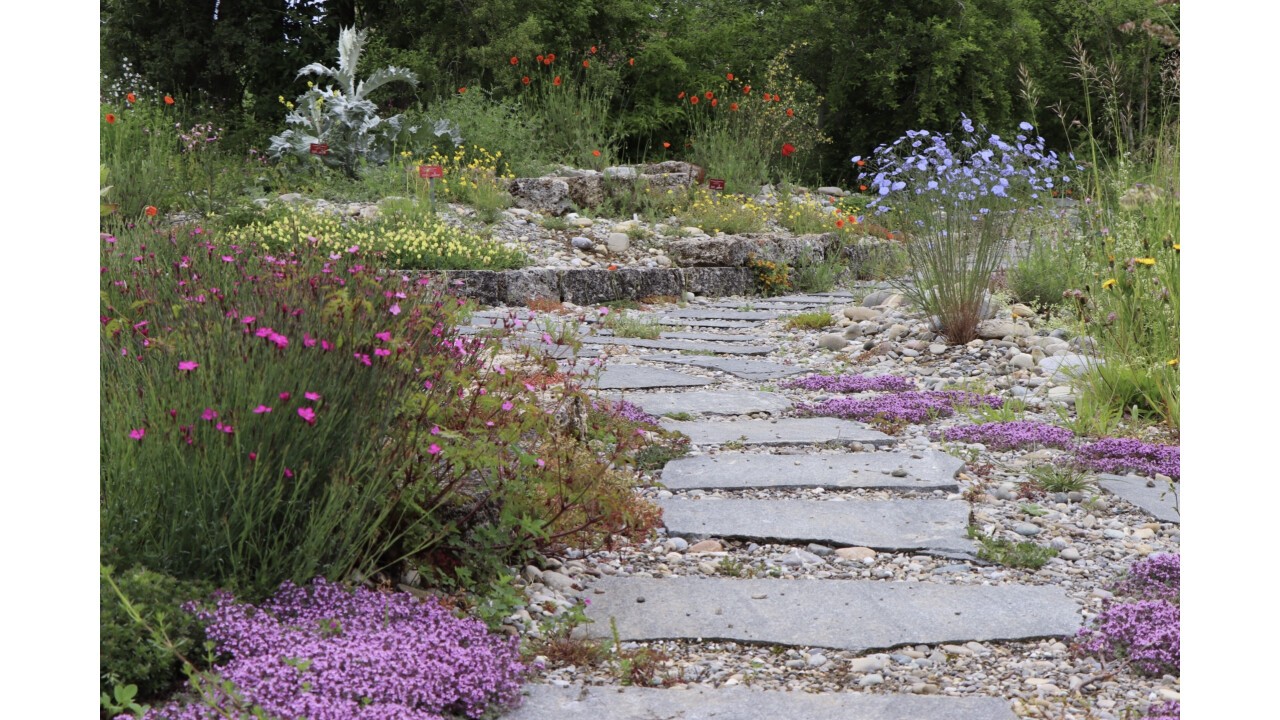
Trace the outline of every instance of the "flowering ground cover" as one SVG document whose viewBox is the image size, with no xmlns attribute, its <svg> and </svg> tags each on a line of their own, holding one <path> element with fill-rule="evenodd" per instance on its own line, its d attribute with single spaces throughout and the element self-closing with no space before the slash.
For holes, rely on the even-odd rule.
<svg viewBox="0 0 1280 720">
<path fill-rule="evenodd" d="M 1089 627 L 1081 628 L 1076 638 L 1077 648 L 1080 652 L 1098 655 L 1105 660 L 1122 659 L 1140 672 L 1151 675 L 1167 673 L 1177 674 L 1180 669 L 1180 607 L 1178 603 L 1180 575 L 1180 555 L 1157 555 L 1138 562 L 1131 567 L 1127 577 L 1114 587 L 1121 601 L 1107 606 L 1093 621 Z"/>
</svg>

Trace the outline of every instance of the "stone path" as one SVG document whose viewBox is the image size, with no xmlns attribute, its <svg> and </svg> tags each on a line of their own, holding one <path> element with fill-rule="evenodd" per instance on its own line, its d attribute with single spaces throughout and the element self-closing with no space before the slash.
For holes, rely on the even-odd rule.
<svg viewBox="0 0 1280 720">
<path fill-rule="evenodd" d="M 743 334 L 786 314 L 853 303 L 850 294 L 792 295 L 748 303 L 725 301 L 652 315 L 663 326 L 688 328 L 649 342 L 597 336 L 590 344 L 627 346 L 625 361 L 608 361 L 595 386 L 603 397 L 624 399 L 661 418 L 662 427 L 687 435 L 693 454 L 666 462 L 656 503 L 662 508 L 670 561 L 695 563 L 700 572 L 609 573 L 566 586 L 589 603 L 580 633 L 633 648 L 636 643 L 686 643 L 679 648 L 726 642 L 782 648 L 819 648 L 858 655 L 899 650 L 917 654 L 893 656 L 910 663 L 924 646 L 951 643 L 957 653 L 983 642 L 1021 642 L 1072 637 L 1085 619 L 1080 600 L 1053 583 L 990 581 L 970 533 L 985 521 L 959 493 L 961 460 L 936 450 L 899 444 L 899 439 L 857 422 L 825 418 L 786 417 L 798 394 L 774 389 L 776 381 L 809 371 L 778 359 L 766 334 Z M 608 687 L 531 687 L 525 707 L 509 716 L 518 720 L 594 718 L 889 718 L 1004 720 L 1016 717 L 1003 697 L 957 697 L 899 693 L 789 693 L 750 690 L 732 682 L 715 687 L 696 684 L 673 690 Z M 943 557 L 950 561 L 912 582 L 893 580 L 891 572 L 839 574 L 828 571 L 828 556 L 870 564 L 877 553 L 901 554 L 904 563 Z M 792 546 L 780 564 L 806 573 L 792 579 L 759 576 L 742 568 L 721 541 Z M 1103 478 L 1099 484 L 1161 519 L 1177 522 L 1173 493 L 1132 478 Z M 717 356 L 651 352 L 647 350 L 708 350 Z M 764 360 L 719 356 L 757 353 Z M 724 382 L 726 387 L 682 390 Z"/>
</svg>

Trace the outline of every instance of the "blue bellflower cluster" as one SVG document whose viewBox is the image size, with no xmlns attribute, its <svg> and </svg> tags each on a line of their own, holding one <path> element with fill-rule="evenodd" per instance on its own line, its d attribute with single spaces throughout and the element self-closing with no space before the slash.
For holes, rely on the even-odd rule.
<svg viewBox="0 0 1280 720">
<path fill-rule="evenodd" d="M 1023 195 L 1034 202 L 1052 191 L 1058 183 L 1070 183 L 1070 176 L 1059 174 L 1060 159 L 1054 151 L 1046 150 L 1044 138 L 1032 135 L 1034 127 L 1023 121 L 1012 143 L 975 125 L 962 113 L 960 135 L 938 133 L 927 130 L 911 130 L 891 143 L 876 148 L 870 161 L 876 170 L 859 174 L 859 179 L 876 195 L 868 206 L 877 214 L 889 212 L 904 195 L 934 196 L 939 206 L 985 198 L 1015 200 Z M 860 155 L 850 159 L 857 166 L 863 159 Z M 984 206 L 979 212 L 990 212 Z"/>
</svg>

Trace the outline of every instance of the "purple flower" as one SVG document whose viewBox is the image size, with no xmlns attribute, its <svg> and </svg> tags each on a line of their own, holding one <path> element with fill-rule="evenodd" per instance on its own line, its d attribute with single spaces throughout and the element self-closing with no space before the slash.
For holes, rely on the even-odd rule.
<svg viewBox="0 0 1280 720">
<path fill-rule="evenodd" d="M 956 407 L 971 407 L 983 405 L 993 408 L 1002 407 L 1003 402 L 999 397 L 979 395 L 961 391 L 927 391 L 894 393 L 868 399 L 836 398 L 816 404 L 800 404 L 795 408 L 800 415 L 826 416 L 867 421 L 875 419 L 921 423 L 940 417 L 953 415 Z"/>
<path fill-rule="evenodd" d="M 1122 438 L 1105 438 L 1096 442 L 1084 445 L 1077 450 L 1076 463 L 1086 469 L 1108 473 L 1136 472 L 1149 477 L 1158 473 L 1176 480 L 1180 478 L 1180 447 L 1146 443 L 1134 439 Z"/>
<path fill-rule="evenodd" d="M 1129 569 L 1126 577 L 1115 586 L 1116 593 L 1144 600 L 1165 600 L 1177 603 L 1180 593 L 1180 554 L 1155 554 L 1133 564 Z"/>
<path fill-rule="evenodd" d="M 1180 720 L 1180 702 L 1176 700 L 1172 700 L 1149 706 L 1142 720 Z"/>
<path fill-rule="evenodd" d="M 421 601 L 406 593 L 384 593 L 364 588 L 351 591 L 321 578 L 306 588 L 286 583 L 260 608 L 236 602 L 229 593 L 218 593 L 214 609 L 187 608 L 208 624 L 206 632 L 226 661 L 213 669 L 232 685 L 247 705 L 259 705 L 269 716 L 329 720 L 400 718 L 430 720 L 459 713 L 475 719 L 498 706 L 512 706 L 519 702 L 519 682 L 526 669 L 519 660 L 517 639 L 495 636 L 477 619 L 455 617 L 433 599 Z M 171 705 L 149 711 L 145 719 L 200 720 L 210 716 L 203 705 Z M 223 711 L 240 707 L 214 684 L 215 702 Z"/>
<path fill-rule="evenodd" d="M 892 392 L 914 390 L 916 386 L 915 380 L 894 376 L 875 376 L 843 375 L 837 376 L 814 375 L 784 383 L 784 387 L 845 393 L 851 393 L 873 391 L 888 391 Z"/>
<path fill-rule="evenodd" d="M 1043 447 L 1069 447 L 1073 440 L 1073 433 L 1068 429 L 1033 421 L 1010 421 L 953 427 L 934 434 L 934 439 L 972 443 L 981 443 L 994 450 L 1008 450 L 1029 445 Z"/>
<path fill-rule="evenodd" d="M 1082 651 L 1106 658 L 1119 658 L 1127 660 L 1137 671 L 1148 675 L 1177 674 L 1180 670 L 1180 610 L 1178 605 L 1161 600 L 1111 605 L 1094 619 L 1092 628 L 1082 628 L 1077 635 L 1076 643 Z"/>
</svg>

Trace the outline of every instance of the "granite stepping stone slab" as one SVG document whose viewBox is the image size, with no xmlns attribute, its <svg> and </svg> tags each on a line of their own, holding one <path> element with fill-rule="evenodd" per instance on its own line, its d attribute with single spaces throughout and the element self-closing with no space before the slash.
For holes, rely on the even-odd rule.
<svg viewBox="0 0 1280 720">
<path fill-rule="evenodd" d="M 715 383 L 715 380 L 687 375 L 682 373 L 636 365 L 607 365 L 601 372 L 594 386 L 599 389 L 618 389 L 623 390 L 657 388 L 702 386 Z"/>
<path fill-rule="evenodd" d="M 635 393 L 620 397 L 640 407 L 647 413 L 658 416 L 680 413 L 726 415 L 744 415 L 760 412 L 775 414 L 784 412 L 792 407 L 792 402 L 782 395 L 776 393 L 745 391 L 684 391 L 677 393 Z"/>
<path fill-rule="evenodd" d="M 766 343 L 767 339 L 761 336 L 745 335 L 737 335 L 722 333 L 682 332 L 664 332 L 659 335 L 664 339 L 677 339 L 716 342 Z"/>
<path fill-rule="evenodd" d="M 812 542 L 837 546 L 860 546 L 888 552 L 923 552 L 955 557 L 975 557 L 977 548 L 966 536 L 970 511 L 967 502 L 938 499 L 909 499 L 842 501 L 775 499 L 706 499 L 671 498 L 656 501 L 663 511 L 663 521 L 669 535 L 690 538 L 718 537 L 771 541 L 792 544 Z"/>
<path fill-rule="evenodd" d="M 664 466 L 661 475 L 663 485 L 672 490 L 701 489 L 794 488 L 876 488 L 901 490 L 958 492 L 957 474 L 964 462 L 941 451 L 924 451 L 793 455 L 728 452 L 672 460 Z M 645 396 L 631 396 L 630 401 L 639 404 Z"/>
<path fill-rule="evenodd" d="M 834 693 L 822 694 L 755 690 L 741 686 L 719 687 L 691 686 L 684 689 L 669 689 L 603 686 L 598 687 L 580 686 L 558 688 L 545 684 L 526 685 L 523 706 L 502 715 L 507 720 L 899 720 L 1017 720 L 1007 701 L 992 697 L 953 697 L 904 694 Z"/>
<path fill-rule="evenodd" d="M 799 580 L 687 577 L 650 578 L 605 576 L 592 583 L 586 615 L 592 622 L 582 628 L 589 637 L 610 637 L 612 620 L 621 640 L 697 639 L 840 649 L 858 652 L 889 649 L 906 645 L 1037 639 L 1072 636 L 1081 625 L 1081 607 L 1056 586 L 999 585 L 990 586 L 860 580 Z"/>
<path fill-rule="evenodd" d="M 582 338 L 582 343 L 590 345 L 618 345 L 649 349 L 703 352 L 742 355 L 767 355 L 778 348 L 772 345 L 749 345 L 737 343 L 709 343 L 674 339 L 670 340 L 657 339 L 653 340 L 608 336 L 590 336 Z"/>
<path fill-rule="evenodd" d="M 695 327 L 721 329 L 731 329 L 754 328 L 760 325 L 761 321 L 719 320 L 701 320 L 663 317 L 657 319 L 657 323 L 668 326 Z"/>
<path fill-rule="evenodd" d="M 742 320 L 761 321 L 772 320 L 778 317 L 776 313 L 767 312 L 739 311 L 711 308 L 703 309 L 687 309 L 667 311 L 663 317 L 675 319 L 714 320 Z"/>
<path fill-rule="evenodd" d="M 1180 514 L 1177 507 L 1180 490 L 1180 483 L 1174 482 L 1171 488 L 1170 483 L 1139 476 L 1122 476 L 1111 474 L 1099 474 L 1098 483 L 1102 488 L 1140 508 L 1162 522 L 1180 523 Z"/>
<path fill-rule="evenodd" d="M 707 369 L 724 371 L 744 379 L 759 381 L 765 381 L 779 379 L 809 371 L 804 368 L 780 364 L 767 361 L 732 358 L 723 358 L 671 355 L 648 355 L 643 359 L 661 362 L 690 365 Z"/>
<path fill-rule="evenodd" d="M 786 418 L 777 420 L 705 421 L 678 421 L 662 418 L 661 423 L 664 428 L 678 431 L 688 436 L 694 445 L 721 445 L 732 442 L 738 442 L 744 445 L 781 445 L 835 443 L 842 444 L 860 443 L 882 446 L 894 443 L 896 438 L 871 429 L 859 422 L 826 418 Z"/>
</svg>

